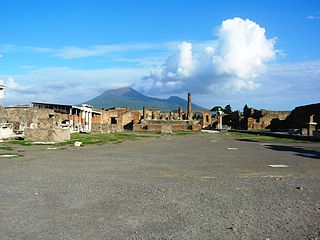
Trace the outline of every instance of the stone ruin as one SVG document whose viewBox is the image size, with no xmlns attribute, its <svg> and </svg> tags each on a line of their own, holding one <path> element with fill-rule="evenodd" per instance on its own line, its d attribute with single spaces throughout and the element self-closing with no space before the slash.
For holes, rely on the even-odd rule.
<svg viewBox="0 0 320 240">
<path fill-rule="evenodd" d="M 259 110 L 252 108 L 248 108 L 243 114 L 239 111 L 232 112 L 231 114 L 220 114 L 211 122 L 213 122 L 212 126 L 218 129 L 224 129 L 253 130 L 269 130 L 272 132 L 279 132 L 286 133 L 290 135 L 299 135 L 315 137 L 319 137 L 319 131 L 320 109 L 320 103 L 297 107 L 292 111 L 277 111 Z"/>
<path fill-rule="evenodd" d="M 185 113 L 181 107 L 175 111 L 167 112 L 163 112 L 159 109 L 149 108 L 143 107 L 142 116 L 138 122 L 133 125 L 133 131 L 154 131 L 165 132 L 164 128 L 165 129 L 171 129 L 171 131 L 184 131 L 188 130 L 195 131 L 199 131 L 203 128 L 211 126 L 211 112 L 204 110 L 191 110 L 191 93 L 188 93 L 188 99 L 187 110 Z M 193 117 L 198 113 L 199 118 Z"/>
<path fill-rule="evenodd" d="M 23 106 L 24 107 L 15 107 L 3 108 L 3 106 L 0 110 L 0 122 L 2 126 L 0 130 L 0 139 L 23 138 L 27 140 L 33 141 L 50 142 L 54 142 L 65 141 L 70 139 L 70 133 L 69 129 L 62 129 L 59 125 L 64 117 L 56 113 L 52 110 L 37 109 Z"/>
<path fill-rule="evenodd" d="M 32 141 L 51 142 L 56 142 L 65 141 L 70 139 L 70 133 L 75 132 L 110 133 L 117 132 L 121 132 L 125 130 L 140 131 L 158 131 L 164 133 L 170 133 L 173 131 L 179 131 L 186 130 L 199 131 L 205 127 L 211 126 L 211 115 L 210 111 L 196 110 L 191 110 L 191 95 L 189 92 L 187 110 L 185 113 L 180 106 L 179 110 L 168 112 L 163 112 L 159 109 L 149 108 L 144 107 L 142 110 L 133 110 L 122 107 L 112 108 L 107 110 L 99 109 L 94 109 L 89 105 L 76 106 L 59 104 L 33 102 L 31 106 L 23 106 L 0 108 L 0 139 L 21 138 Z"/>
</svg>

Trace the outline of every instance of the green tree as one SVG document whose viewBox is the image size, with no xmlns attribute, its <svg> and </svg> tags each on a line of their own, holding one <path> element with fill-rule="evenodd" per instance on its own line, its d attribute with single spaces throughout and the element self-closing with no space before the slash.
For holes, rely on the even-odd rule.
<svg viewBox="0 0 320 240">
<path fill-rule="evenodd" d="M 231 114 L 232 112 L 232 110 L 230 104 L 229 104 L 225 106 L 224 111 L 226 114 Z"/>
<path fill-rule="evenodd" d="M 246 103 L 243 109 L 243 115 L 247 117 L 250 117 L 250 109 Z"/>
<path fill-rule="evenodd" d="M 214 107 L 209 111 L 214 112 L 215 112 L 223 109 L 222 108 L 221 106 L 216 106 Z"/>
</svg>

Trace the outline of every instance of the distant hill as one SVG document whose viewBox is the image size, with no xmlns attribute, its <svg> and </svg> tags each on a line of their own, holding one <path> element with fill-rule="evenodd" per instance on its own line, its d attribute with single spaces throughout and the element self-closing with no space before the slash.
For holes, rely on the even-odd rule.
<svg viewBox="0 0 320 240">
<path fill-rule="evenodd" d="M 166 111 L 175 110 L 181 107 L 185 110 L 187 106 L 187 101 L 181 98 L 176 96 L 172 96 L 167 99 L 163 99 L 146 96 L 135 90 L 129 87 L 123 87 L 125 88 L 114 89 L 106 91 L 100 95 L 92 99 L 84 102 L 91 105 L 96 108 L 102 108 L 106 109 L 114 107 L 127 107 L 131 109 L 142 109 L 144 105 L 149 108 L 153 108 L 160 109 Z M 192 103 L 192 109 L 203 110 L 207 110 L 202 107 Z"/>
</svg>

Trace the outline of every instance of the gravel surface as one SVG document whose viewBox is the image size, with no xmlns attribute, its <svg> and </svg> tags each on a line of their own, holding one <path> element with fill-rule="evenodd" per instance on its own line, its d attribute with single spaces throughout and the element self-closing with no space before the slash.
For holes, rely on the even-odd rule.
<svg viewBox="0 0 320 240">
<path fill-rule="evenodd" d="M 240 140 L 230 133 L 201 134 L 188 135 L 189 136 L 164 136 L 124 142 L 119 144 L 91 145 L 80 147 L 65 147 L 51 150 L 48 146 L 14 147 L 21 156 L 14 158 L 0 158 L 0 239 L 76 239 L 247 239 L 320 239 L 320 144 L 278 141 L 269 142 L 261 140 Z M 267 165 L 287 165 L 287 167 L 271 167 Z"/>
</svg>

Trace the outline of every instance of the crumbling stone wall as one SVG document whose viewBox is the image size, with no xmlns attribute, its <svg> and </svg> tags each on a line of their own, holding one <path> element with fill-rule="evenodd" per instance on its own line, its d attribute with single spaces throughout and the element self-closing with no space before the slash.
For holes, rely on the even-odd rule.
<svg viewBox="0 0 320 240">
<path fill-rule="evenodd" d="M 179 112 L 161 112 L 160 115 L 160 119 L 163 120 L 182 120 L 182 116 L 179 115 Z"/>
<path fill-rule="evenodd" d="M 101 116 L 101 123 L 104 124 L 117 124 L 119 123 L 119 119 L 120 113 L 119 115 L 119 110 L 115 109 L 112 109 L 108 110 L 102 110 L 101 113 L 102 113 Z M 111 121 L 115 120 L 118 123 L 114 123 Z"/>
<path fill-rule="evenodd" d="M 0 106 L 0 123 L 6 123 L 8 120 L 7 114 L 4 108 Z"/>
<path fill-rule="evenodd" d="M 10 123 L 0 123 L 0 139 L 7 139 L 11 138 L 14 134 L 12 124 Z"/>
<path fill-rule="evenodd" d="M 91 133 L 97 134 L 112 133 L 121 132 L 124 130 L 117 124 L 111 124 L 105 123 L 103 124 L 92 124 Z"/>
<path fill-rule="evenodd" d="M 39 141 L 52 142 L 70 140 L 70 129 L 61 129 L 61 122 L 69 120 L 68 114 L 55 113 L 54 110 L 48 109 L 40 109 L 28 107 L 14 107 L 12 108 L 6 108 L 1 110 L 6 117 L 6 121 L 13 125 L 13 131 L 23 133 L 24 138 L 31 141 Z"/>
<path fill-rule="evenodd" d="M 47 109 L 39 109 L 27 107 L 18 107 L 16 108 L 6 108 L 5 111 L 7 116 L 8 122 L 12 123 L 14 126 L 14 130 L 22 130 L 27 127 L 31 127 L 32 128 L 36 127 L 41 124 L 40 122 L 46 120 L 44 119 L 49 119 L 54 118 L 56 114 L 55 114 L 53 110 Z"/>
<path fill-rule="evenodd" d="M 145 109 L 145 120 L 159 120 L 160 118 L 161 113 L 160 109 Z"/>
<path fill-rule="evenodd" d="M 174 131 L 193 130 L 194 130 L 198 131 L 198 129 L 194 128 L 192 128 L 192 123 L 188 121 L 170 120 L 145 120 L 147 121 L 142 121 L 142 123 L 140 124 L 134 124 L 133 129 L 133 131 L 140 131 L 144 130 L 151 131 L 161 131 L 164 125 L 168 126 L 170 125 L 171 130 Z M 201 126 L 199 125 L 199 132 L 201 130 Z"/>
<path fill-rule="evenodd" d="M 69 129 L 53 128 L 49 129 L 37 128 L 25 128 L 24 132 L 24 136 L 25 140 L 33 141 L 46 142 L 59 142 L 66 141 L 70 140 L 70 133 Z"/>
<path fill-rule="evenodd" d="M 320 103 L 316 103 L 318 104 L 313 104 L 296 107 L 285 119 L 276 119 L 272 122 L 271 129 L 275 131 L 285 130 L 290 129 L 298 129 L 307 128 L 310 118 L 310 116 L 314 114 L 314 120 L 317 124 L 318 122 L 317 129 L 319 129 L 320 119 Z"/>
<path fill-rule="evenodd" d="M 194 122 L 196 125 L 197 123 L 201 125 L 201 127 L 204 127 L 211 126 L 212 122 L 211 116 L 211 112 L 206 110 L 192 110 L 194 111 L 190 111 L 190 113 L 189 120 Z M 202 115 L 202 119 L 200 121 L 199 123 L 196 119 L 193 119 L 193 115 L 195 114 L 198 113 Z"/>
<path fill-rule="evenodd" d="M 250 116 L 247 111 L 246 116 L 243 116 L 245 117 L 241 119 L 241 125 L 240 123 L 241 128 L 249 130 L 254 129 L 269 129 L 271 126 L 271 124 L 274 119 L 278 119 L 283 120 L 287 118 L 291 112 L 289 111 L 277 111 L 261 110 L 257 110 L 252 108 L 248 111 L 250 111 Z"/>
<path fill-rule="evenodd" d="M 122 123 L 121 121 L 122 126 L 125 126 L 133 122 L 133 113 L 129 111 L 125 112 L 124 112 L 122 116 Z"/>
</svg>

